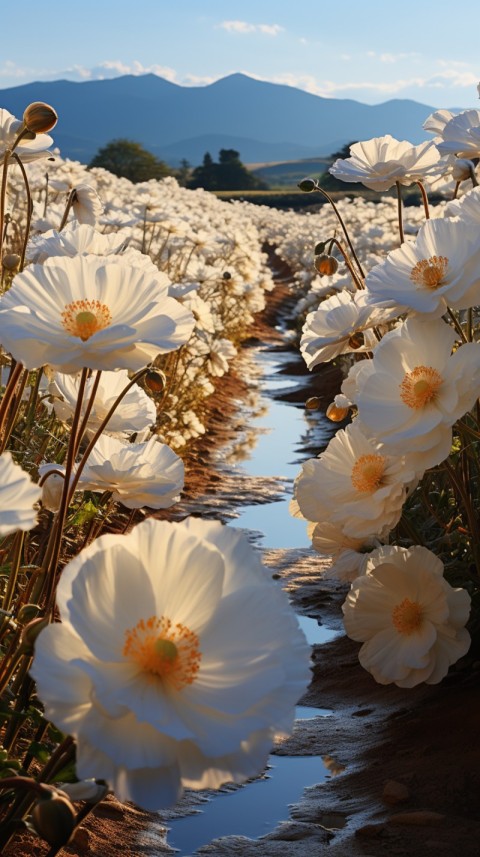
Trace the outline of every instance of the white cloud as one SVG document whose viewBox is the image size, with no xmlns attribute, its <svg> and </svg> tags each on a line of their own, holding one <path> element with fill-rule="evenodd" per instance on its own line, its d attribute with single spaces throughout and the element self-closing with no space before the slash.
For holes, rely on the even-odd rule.
<svg viewBox="0 0 480 857">
<path fill-rule="evenodd" d="M 32 73 L 32 69 L 20 67 L 12 61 L 7 60 L 0 65 L 0 77 L 15 78 L 23 78 L 30 75 Z"/>
<path fill-rule="evenodd" d="M 229 32 L 243 34 L 256 33 L 260 33 L 271 36 L 276 36 L 285 29 L 277 24 L 254 24 L 243 21 L 235 20 L 225 20 L 216 26 Z"/>
</svg>

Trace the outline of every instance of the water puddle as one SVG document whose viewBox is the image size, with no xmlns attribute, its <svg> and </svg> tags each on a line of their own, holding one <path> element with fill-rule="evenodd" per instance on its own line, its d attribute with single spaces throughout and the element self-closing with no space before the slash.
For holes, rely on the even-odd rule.
<svg viewBox="0 0 480 857">
<path fill-rule="evenodd" d="M 242 787 L 228 786 L 219 792 L 206 795 L 206 801 L 190 815 L 169 820 L 168 844 L 179 852 L 182 857 L 190 857 L 197 849 L 220 837 L 237 834 L 255 839 L 273 830 L 282 821 L 288 819 L 288 806 L 298 801 L 307 786 L 323 782 L 337 773 L 331 757 L 309 756 L 283 756 L 271 755 L 265 774 Z M 249 537 L 260 548 L 288 549 L 309 547 L 310 543 L 306 531 L 306 522 L 290 517 L 289 503 L 293 488 L 293 481 L 300 469 L 300 461 L 313 425 L 316 441 L 323 435 L 325 445 L 332 432 L 326 420 L 318 415 L 314 419 L 301 407 L 275 400 L 262 392 L 255 416 L 248 423 L 248 441 L 242 450 L 241 469 L 252 477 L 281 476 L 285 481 L 285 494 L 282 499 L 271 503 L 241 507 L 231 525 L 245 529 Z M 298 385 L 299 379 L 276 374 L 285 360 L 291 360 L 291 355 L 273 355 L 267 352 L 259 352 L 256 357 L 264 373 L 263 391 L 271 395 Z M 337 636 L 338 632 L 319 624 L 316 618 L 299 615 L 298 620 L 310 646 L 327 643 Z M 331 710 L 297 705 L 296 716 L 298 721 L 333 716 Z"/>
<path fill-rule="evenodd" d="M 240 788 L 231 792 L 222 792 L 203 806 L 198 814 L 169 821 L 168 843 L 172 847 L 179 850 L 181 857 L 189 857 L 200 847 L 221 836 L 240 835 L 255 839 L 272 831 L 288 815 L 287 810 L 288 805 L 296 802 L 301 796 L 306 785 L 323 782 L 330 776 L 328 768 L 318 756 L 306 757 L 272 756 L 264 776 L 249 783 L 246 788 Z"/>
</svg>

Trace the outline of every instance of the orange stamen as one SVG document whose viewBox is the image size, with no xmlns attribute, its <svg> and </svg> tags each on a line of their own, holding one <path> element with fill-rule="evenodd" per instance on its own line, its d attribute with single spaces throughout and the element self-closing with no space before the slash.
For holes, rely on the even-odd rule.
<svg viewBox="0 0 480 857">
<path fill-rule="evenodd" d="M 353 485 L 355 489 L 361 492 L 373 492 L 379 488 L 385 469 L 385 457 L 379 454 L 363 455 L 357 460 L 352 470 L 351 479 Z"/>
<path fill-rule="evenodd" d="M 95 333 L 104 329 L 110 324 L 112 319 L 109 307 L 97 300 L 79 300 L 66 305 L 61 315 L 63 325 L 65 330 L 72 335 L 78 337 L 83 341 L 87 340 Z"/>
<path fill-rule="evenodd" d="M 449 261 L 447 257 L 434 255 L 428 259 L 423 259 L 418 262 L 411 271 L 410 278 L 413 282 L 432 290 L 436 289 L 441 285 L 448 267 Z"/>
<path fill-rule="evenodd" d="M 418 409 L 422 408 L 427 404 L 435 400 L 437 393 L 443 382 L 441 375 L 436 369 L 421 365 L 414 368 L 411 372 L 406 374 L 400 386 L 400 396 L 403 402 L 409 407 L 413 409 Z"/>
<path fill-rule="evenodd" d="M 123 656 L 135 662 L 147 673 L 157 676 L 171 685 L 176 691 L 194 682 L 200 665 L 201 657 L 198 635 L 180 623 L 173 625 L 169 618 L 153 616 L 146 620 L 141 619 L 133 629 L 126 629 Z"/>
</svg>

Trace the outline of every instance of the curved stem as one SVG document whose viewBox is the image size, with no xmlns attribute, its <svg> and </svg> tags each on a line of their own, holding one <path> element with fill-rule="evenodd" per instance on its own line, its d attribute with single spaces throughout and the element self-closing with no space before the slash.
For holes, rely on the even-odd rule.
<svg viewBox="0 0 480 857">
<path fill-rule="evenodd" d="M 3 398 L 0 404 L 0 431 L 2 430 L 3 424 L 16 390 L 16 387 L 24 367 L 22 363 L 16 363 L 11 371 L 9 380 L 6 387 Z"/>
<path fill-rule="evenodd" d="M 0 259 L 3 246 L 4 236 L 5 212 L 6 194 L 7 184 L 8 168 L 11 151 L 10 149 L 6 149 L 4 153 L 2 176 L 0 191 Z"/>
<path fill-rule="evenodd" d="M 68 496 L 69 503 L 75 490 L 88 458 L 97 441 L 113 414 L 124 397 L 127 393 L 141 377 L 149 371 L 151 367 L 144 367 L 136 373 L 117 398 L 110 409 L 89 443 L 84 453 L 82 458 L 78 464 L 70 481 Z"/>
<path fill-rule="evenodd" d="M 358 277 L 354 270 L 348 255 L 343 247 L 335 237 L 330 240 L 330 251 L 333 244 L 335 245 L 341 254 L 350 273 L 354 282 L 355 286 L 359 291 L 365 288 L 363 283 Z"/>
<path fill-rule="evenodd" d="M 58 231 L 61 232 L 65 226 L 67 222 L 68 216 L 75 200 L 76 193 L 76 189 L 73 189 L 69 194 L 65 210 Z"/>
<path fill-rule="evenodd" d="M 417 181 L 416 183 L 419 188 L 421 192 L 424 208 L 425 213 L 425 217 L 427 220 L 430 219 L 429 205 L 428 201 L 428 197 L 424 186 L 421 181 Z"/>
<path fill-rule="evenodd" d="M 399 230 L 400 240 L 400 244 L 403 244 L 405 239 L 404 237 L 403 218 L 402 194 L 400 181 L 396 181 L 397 195 L 397 209 Z"/>
<path fill-rule="evenodd" d="M 365 275 L 350 238 L 344 222 L 336 205 L 331 196 L 322 188 L 317 183 L 315 189 L 315 190 L 323 195 L 328 201 L 332 207 L 335 213 L 343 231 L 352 256 L 355 261 L 359 272 L 362 279 L 364 279 Z"/>
<path fill-rule="evenodd" d="M 28 178 L 23 164 L 17 153 L 13 152 L 12 156 L 15 160 L 20 168 L 24 182 L 27 198 L 27 213 L 25 231 L 21 255 L 21 259 L 19 267 L 19 271 L 23 270 L 25 262 L 26 251 L 30 232 L 31 222 L 33 210 L 33 203 Z"/>
</svg>

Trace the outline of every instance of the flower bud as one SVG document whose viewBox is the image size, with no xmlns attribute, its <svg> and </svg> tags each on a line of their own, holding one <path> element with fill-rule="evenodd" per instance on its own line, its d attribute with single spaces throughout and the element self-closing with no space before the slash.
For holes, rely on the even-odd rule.
<svg viewBox="0 0 480 857">
<path fill-rule="evenodd" d="M 307 399 L 305 403 L 305 406 L 307 410 L 316 410 L 320 408 L 321 402 L 320 398 L 316 396 L 312 396 Z"/>
<path fill-rule="evenodd" d="M 20 264 L 21 258 L 18 254 L 14 253 L 8 253 L 3 256 L 2 263 L 3 267 L 7 270 L 12 271 L 16 271 Z"/>
<path fill-rule="evenodd" d="M 327 418 L 334 422 L 340 422 L 345 419 L 348 415 L 349 409 L 338 407 L 334 401 L 327 407 L 326 414 Z"/>
<path fill-rule="evenodd" d="M 60 848 L 67 844 L 71 837 L 75 828 L 75 811 L 68 798 L 56 792 L 52 792 L 51 796 L 47 796 L 36 803 L 32 811 L 31 820 L 36 832 L 51 845 Z"/>
<path fill-rule="evenodd" d="M 474 169 L 474 165 L 472 161 L 464 158 L 456 158 L 453 165 L 452 170 L 452 176 L 454 180 L 459 182 L 466 180 L 470 178 Z"/>
<path fill-rule="evenodd" d="M 150 391 L 155 393 L 159 393 L 163 391 L 166 385 L 166 376 L 162 371 L 155 369 L 147 372 L 145 376 L 145 385 Z"/>
<path fill-rule="evenodd" d="M 326 254 L 322 253 L 321 255 L 317 256 L 314 261 L 314 265 L 316 269 L 321 275 L 325 275 L 329 276 L 335 274 L 338 269 L 338 262 L 333 256 Z"/>
<path fill-rule="evenodd" d="M 362 331 L 355 331 L 349 338 L 348 343 L 349 347 L 356 350 L 362 347 L 365 343 L 365 339 L 364 335 Z"/>
<path fill-rule="evenodd" d="M 310 178 L 305 178 L 298 183 L 298 186 L 301 191 L 308 193 L 314 191 L 316 186 L 316 182 Z"/>
<path fill-rule="evenodd" d="M 20 640 L 20 647 L 23 654 L 33 654 L 34 650 L 34 644 L 39 634 L 49 623 L 49 618 L 36 618 L 29 622 L 23 629 Z"/>
<path fill-rule="evenodd" d="M 56 125 L 58 118 L 56 111 L 49 105 L 43 102 L 32 102 L 25 110 L 23 116 L 23 125 L 31 132 L 36 133 L 46 133 Z"/>
<path fill-rule="evenodd" d="M 19 623 L 23 625 L 24 624 L 28 623 L 36 618 L 41 609 L 39 605 L 29 603 L 22 606 L 18 612 L 17 618 Z"/>
</svg>

